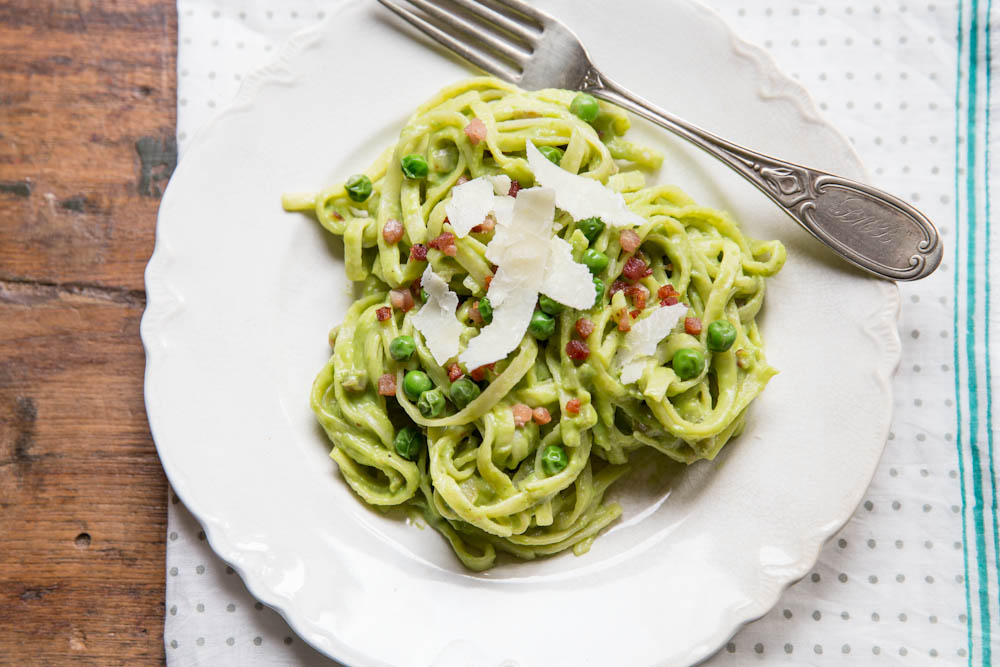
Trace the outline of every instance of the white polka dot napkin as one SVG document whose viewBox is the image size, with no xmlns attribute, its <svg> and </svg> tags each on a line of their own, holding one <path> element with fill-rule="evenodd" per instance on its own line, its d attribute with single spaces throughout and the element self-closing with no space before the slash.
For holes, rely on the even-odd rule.
<svg viewBox="0 0 1000 667">
<path fill-rule="evenodd" d="M 767 49 L 780 67 L 810 89 L 823 113 L 850 138 L 870 169 L 875 184 L 914 202 L 939 224 L 946 246 L 945 263 L 929 280 L 901 285 L 903 357 L 894 385 L 895 419 L 884 457 L 861 507 L 840 534 L 825 547 L 813 572 L 788 590 L 771 614 L 741 630 L 708 664 L 722 666 L 757 664 L 823 665 L 828 664 L 990 665 L 995 654 L 1000 664 L 996 478 L 993 460 L 992 332 L 1000 330 L 1000 310 L 990 308 L 990 247 L 997 240 L 989 224 L 989 169 L 992 44 L 988 30 L 990 0 L 708 0 L 742 37 Z M 209 549 L 198 524 L 171 493 L 168 521 L 165 645 L 170 665 L 334 665 L 301 642 L 277 614 L 253 600 L 238 577 Z M 267 63 L 285 37 L 335 11 L 341 0 L 179 0 L 178 141 L 182 153 L 192 135 L 236 94 L 242 75 Z"/>
</svg>

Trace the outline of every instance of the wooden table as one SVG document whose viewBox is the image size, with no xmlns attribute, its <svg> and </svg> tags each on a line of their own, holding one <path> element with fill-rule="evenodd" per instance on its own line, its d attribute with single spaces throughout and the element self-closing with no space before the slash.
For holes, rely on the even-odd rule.
<svg viewBox="0 0 1000 667">
<path fill-rule="evenodd" d="M 144 306 L 143 271 L 153 246 L 155 218 L 162 190 L 175 165 L 176 21 L 174 0 L 0 0 L 0 665 L 66 664 L 163 664 L 164 558 L 167 485 L 148 430 L 143 399 L 144 354 L 138 334 Z"/>
</svg>

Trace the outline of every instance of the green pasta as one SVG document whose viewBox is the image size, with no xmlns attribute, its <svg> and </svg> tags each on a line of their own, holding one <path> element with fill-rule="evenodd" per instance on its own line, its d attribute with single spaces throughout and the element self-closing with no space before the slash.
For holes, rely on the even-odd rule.
<svg viewBox="0 0 1000 667">
<path fill-rule="evenodd" d="M 566 90 L 525 91 L 492 78 L 474 78 L 447 87 L 417 109 L 401 131 L 400 139 L 360 175 L 315 194 L 284 196 L 285 210 L 313 212 L 325 229 L 343 238 L 347 277 L 359 283 L 360 295 L 330 336 L 333 354 L 312 385 L 311 405 L 333 445 L 331 454 L 348 484 L 365 502 L 381 507 L 402 505 L 417 511 L 446 538 L 465 567 L 479 571 L 494 566 L 498 550 L 526 560 L 570 549 L 583 554 L 600 531 L 622 514 L 620 506 L 604 499 L 609 487 L 627 471 L 630 452 L 646 446 L 682 463 L 712 458 L 743 429 L 746 410 L 776 371 L 766 363 L 756 317 L 762 306 L 766 278 L 778 272 L 786 257 L 781 242 L 749 240 L 729 214 L 700 206 L 675 186 L 646 186 L 644 172 L 658 168 L 661 156 L 624 138 L 630 119 L 618 108 L 600 101 L 595 119 L 593 102 Z M 523 189 L 535 184 L 524 153 L 529 140 L 560 165 L 562 169 L 591 178 L 622 194 L 628 208 L 647 222 L 628 233 L 638 248 L 628 253 L 623 229 L 557 212 L 556 233 L 572 245 L 574 259 L 594 270 L 597 299 L 590 311 L 573 310 L 543 297 L 537 319 L 514 352 L 489 367 L 467 370 L 454 361 L 439 365 L 412 319 L 423 305 L 419 281 L 428 263 L 457 296 L 462 350 L 493 314 L 484 298 L 494 270 L 484 253 L 494 232 L 489 224 L 462 238 L 449 238 L 445 207 L 456 184 L 485 175 L 507 175 Z M 664 305 L 687 304 L 689 316 L 661 341 L 636 382 L 623 384 L 614 360 L 631 326 Z"/>
</svg>

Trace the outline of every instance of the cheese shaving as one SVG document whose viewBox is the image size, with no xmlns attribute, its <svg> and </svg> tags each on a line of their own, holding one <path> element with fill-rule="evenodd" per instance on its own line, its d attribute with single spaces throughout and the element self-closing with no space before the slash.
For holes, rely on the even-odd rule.
<svg viewBox="0 0 1000 667">
<path fill-rule="evenodd" d="M 588 309 L 594 304 L 595 292 L 591 274 L 587 266 L 575 261 L 572 256 L 572 246 L 557 235 L 549 240 L 549 249 L 544 278 L 540 292 L 563 305 L 580 310 Z"/>
<path fill-rule="evenodd" d="M 498 225 L 497 232 L 487 248 L 487 257 L 499 266 L 487 294 L 493 309 L 493 321 L 473 337 L 458 359 L 470 370 L 504 358 L 519 345 L 528 327 L 544 277 L 549 253 L 549 242 L 554 211 L 555 192 L 546 188 L 532 188 L 520 191 L 515 201 L 510 221 L 502 227 Z"/>
<path fill-rule="evenodd" d="M 445 208 L 448 219 L 457 237 L 462 238 L 466 237 L 474 226 L 481 224 L 492 209 L 494 204 L 494 185 L 483 176 L 469 181 L 452 189 L 452 195 Z"/>
<path fill-rule="evenodd" d="M 688 311 L 688 305 L 680 303 L 671 306 L 659 307 L 646 317 L 636 322 L 625 336 L 622 347 L 617 356 L 617 364 L 621 366 L 620 379 L 623 384 L 635 382 L 640 378 L 647 362 L 651 356 L 655 354 L 658 343 L 669 334 Z"/>
<path fill-rule="evenodd" d="M 556 191 L 556 206 L 569 214 L 576 220 L 592 217 L 597 217 L 607 224 L 613 226 L 641 226 L 646 222 L 642 217 L 629 210 L 622 195 L 607 188 L 598 181 L 571 173 L 554 164 L 544 157 L 530 140 L 526 144 L 527 159 L 537 185 L 552 188 Z"/>
<path fill-rule="evenodd" d="M 462 324 L 456 317 L 458 302 L 458 295 L 449 289 L 448 284 L 427 265 L 423 274 L 421 284 L 429 298 L 412 318 L 413 325 L 423 336 L 436 363 L 443 365 L 458 353 L 460 336 L 463 328 Z"/>
</svg>

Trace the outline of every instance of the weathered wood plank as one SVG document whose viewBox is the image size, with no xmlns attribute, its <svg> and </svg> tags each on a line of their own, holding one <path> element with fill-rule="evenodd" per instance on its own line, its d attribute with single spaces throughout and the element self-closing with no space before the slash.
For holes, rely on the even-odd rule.
<svg viewBox="0 0 1000 667">
<path fill-rule="evenodd" d="M 144 303 L 142 273 L 152 246 L 158 198 L 175 162 L 176 17 L 174 0 L 0 0 L 0 663 L 126 665 L 163 664 L 162 641 L 166 483 L 149 434 L 142 395 L 144 360 L 138 329 Z"/>
</svg>

